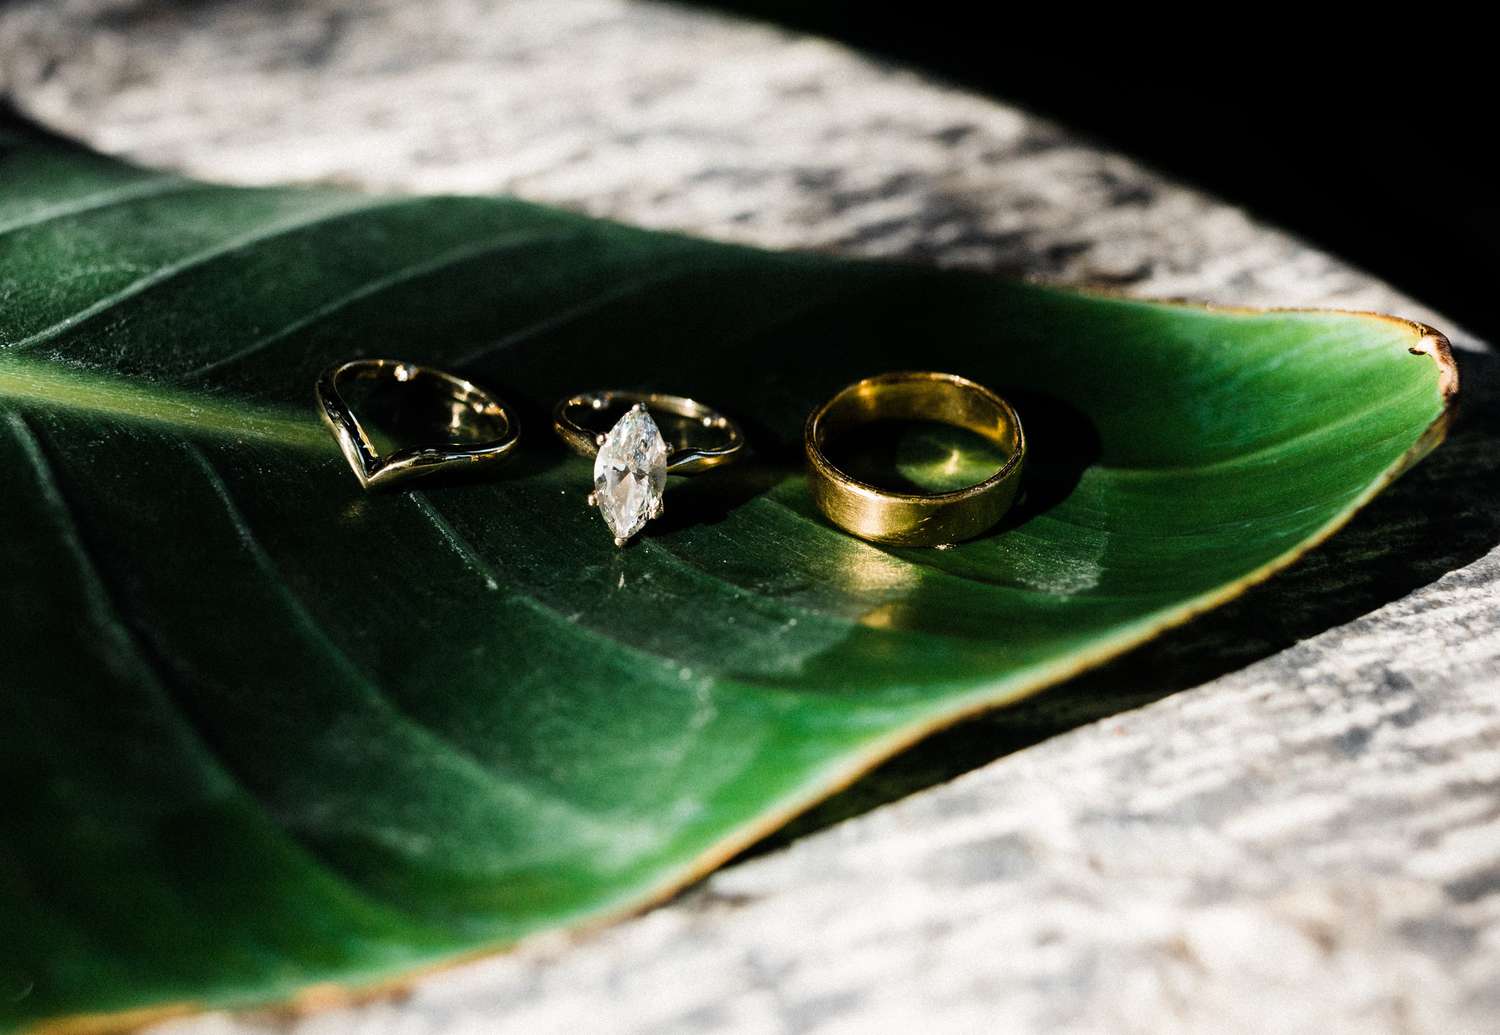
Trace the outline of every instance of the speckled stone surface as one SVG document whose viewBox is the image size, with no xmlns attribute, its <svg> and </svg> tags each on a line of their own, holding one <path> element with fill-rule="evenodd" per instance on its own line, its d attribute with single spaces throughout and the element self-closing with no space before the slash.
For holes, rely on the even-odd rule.
<svg viewBox="0 0 1500 1035">
<path fill-rule="evenodd" d="M 830 44 L 679 7 L 586 0 L 518 3 L 160 3 L 15 3 L 0 12 L 0 89 L 21 112 L 104 150 L 226 182 L 340 181 L 375 189 L 509 193 L 629 221 L 766 246 L 910 259 L 1227 303 L 1374 307 L 1433 322 L 1454 336 L 1464 380 L 1465 411 L 1450 442 L 1328 544 L 1266 587 L 1119 662 L 890 764 L 864 786 L 878 800 L 984 761 L 975 771 L 725 869 L 665 906 L 597 933 L 554 937 L 418 982 L 407 996 L 292 1018 L 205 1016 L 167 1026 L 184 1033 L 773 1032 L 1494 1032 L 1500 1026 L 1500 363 L 1489 349 L 1386 286 L 1244 215 L 1009 107 L 936 85 Z M 1422 247 L 1419 230 L 1392 226 L 1393 247 Z"/>
</svg>

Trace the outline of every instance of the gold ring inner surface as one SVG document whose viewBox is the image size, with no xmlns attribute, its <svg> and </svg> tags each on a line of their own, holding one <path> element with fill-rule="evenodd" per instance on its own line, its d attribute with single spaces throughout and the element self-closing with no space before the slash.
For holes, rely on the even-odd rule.
<svg viewBox="0 0 1500 1035">
<path fill-rule="evenodd" d="M 994 526 L 1016 498 L 1025 452 L 1025 437 L 1019 418 L 1006 401 L 982 385 L 956 375 L 928 372 L 900 372 L 869 377 L 840 391 L 809 417 L 804 436 L 809 472 L 809 484 L 815 503 L 834 524 L 866 540 L 901 545 L 945 545 L 974 537 Z M 946 492 L 894 491 L 858 478 L 829 458 L 825 450 L 829 443 L 855 435 L 875 424 L 894 421 L 933 422 L 971 431 L 996 447 L 1005 459 L 988 477 Z"/>
<path fill-rule="evenodd" d="M 824 462 L 846 480 L 878 493 L 929 498 L 960 494 L 1001 476 L 1018 458 L 1022 430 L 1013 409 L 999 396 L 975 382 L 952 375 L 898 374 L 866 379 L 845 388 L 825 404 L 812 423 L 812 439 Z M 990 474 L 965 486 L 940 492 L 897 492 L 854 476 L 827 456 L 828 444 L 843 439 L 857 440 L 860 429 L 880 423 L 905 421 L 943 424 L 973 432 L 997 448 L 1003 459 Z"/>
</svg>

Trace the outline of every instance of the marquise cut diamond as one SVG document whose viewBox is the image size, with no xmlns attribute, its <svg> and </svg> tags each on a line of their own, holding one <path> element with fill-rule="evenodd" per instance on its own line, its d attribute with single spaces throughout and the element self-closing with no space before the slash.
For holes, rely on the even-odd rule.
<svg viewBox="0 0 1500 1035">
<path fill-rule="evenodd" d="M 600 513 L 617 541 L 624 542 L 640 532 L 648 520 L 659 515 L 663 508 L 662 498 L 667 476 L 667 446 L 657 426 L 645 408 L 640 406 L 630 409 L 611 429 L 599 449 L 594 466 L 594 497 Z"/>
</svg>

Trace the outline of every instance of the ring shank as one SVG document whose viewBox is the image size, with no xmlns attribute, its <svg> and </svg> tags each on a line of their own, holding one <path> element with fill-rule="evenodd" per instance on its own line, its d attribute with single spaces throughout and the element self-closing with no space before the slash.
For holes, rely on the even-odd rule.
<svg viewBox="0 0 1500 1035">
<path fill-rule="evenodd" d="M 492 444 L 510 437 L 513 422 L 505 406 L 487 392 L 470 382 L 443 371 L 400 360 L 368 359 L 348 362 L 332 370 L 332 380 L 335 386 L 350 381 L 397 382 L 425 391 L 448 406 L 449 415 L 445 423 L 450 431 L 479 443 Z"/>
<path fill-rule="evenodd" d="M 682 418 L 690 427 L 707 433 L 704 441 L 676 443 L 668 461 L 668 472 L 674 474 L 690 474 L 716 467 L 735 459 L 744 447 L 743 433 L 736 422 L 695 400 L 675 395 L 619 390 L 599 390 L 579 393 L 559 400 L 554 410 L 554 429 L 567 445 L 579 455 L 592 459 L 599 451 L 598 439 L 602 429 L 591 429 L 585 421 L 587 417 L 621 404 L 646 406 L 647 410 Z"/>
<path fill-rule="evenodd" d="M 982 385 L 956 375 L 924 372 L 897 372 L 868 378 L 843 389 L 810 415 L 804 435 L 812 496 L 820 509 L 833 523 L 861 538 L 876 542 L 914 546 L 944 545 L 975 537 L 995 525 L 1015 501 L 1024 462 L 1025 438 L 1018 416 L 1006 401 Z M 1008 459 L 985 481 L 950 492 L 927 494 L 891 492 L 858 480 L 831 463 L 824 450 L 830 440 L 877 420 L 921 420 L 941 422 L 973 431 L 996 445 Z"/>
<path fill-rule="evenodd" d="M 437 369 L 395 359 L 360 359 L 343 363 L 325 371 L 315 386 L 321 416 L 338 442 L 347 460 L 366 489 L 384 487 L 422 476 L 498 460 L 512 452 L 519 441 L 519 426 L 504 403 L 474 384 Z M 454 441 L 410 446 L 379 456 L 368 433 L 342 396 L 340 387 L 351 381 L 394 382 L 429 392 L 438 403 L 433 408 L 434 415 L 443 414 L 442 426 L 454 437 Z"/>
</svg>

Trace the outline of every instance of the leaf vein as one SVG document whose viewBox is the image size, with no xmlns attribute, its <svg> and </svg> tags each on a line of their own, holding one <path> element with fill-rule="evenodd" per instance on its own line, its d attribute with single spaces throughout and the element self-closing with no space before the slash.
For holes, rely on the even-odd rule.
<svg viewBox="0 0 1500 1035">
<path fill-rule="evenodd" d="M 340 886 L 374 911 L 411 920 L 408 914 L 393 905 L 375 897 L 342 873 L 311 845 L 276 820 L 270 809 L 241 782 L 212 748 L 213 739 L 191 718 L 191 710 L 183 707 L 172 687 L 174 681 L 153 653 L 127 625 L 100 568 L 86 543 L 57 477 L 36 436 L 22 416 L 12 412 L 5 417 L 34 470 L 42 498 L 52 513 L 66 549 L 73 557 L 88 605 L 103 633 L 112 640 L 117 654 L 110 661 L 128 658 L 136 676 L 144 680 L 147 688 L 162 702 L 166 713 L 176 718 L 176 724 L 195 743 L 202 766 L 241 799 L 257 808 L 269 828 L 285 839 L 292 850 L 306 857 Z"/>
<path fill-rule="evenodd" d="M 49 222 L 83 214 L 101 211 L 137 200 L 210 189 L 203 185 L 174 176 L 157 176 L 133 182 L 110 191 L 97 192 L 65 202 L 47 206 L 26 216 L 7 222 L 0 222 L 0 237 L 22 230 L 34 229 Z"/>
<path fill-rule="evenodd" d="M 458 357 L 454 362 L 460 366 L 473 364 L 496 353 L 527 341 L 549 331 L 560 328 L 618 301 L 641 293 L 656 285 L 668 282 L 681 274 L 682 266 L 669 267 L 645 277 L 637 278 L 611 288 L 545 319 L 535 322 L 504 337 Z"/>
<path fill-rule="evenodd" d="M 503 782 L 485 763 L 401 707 L 347 655 L 282 577 L 278 567 L 259 541 L 218 472 L 196 446 L 188 443 L 185 448 L 204 476 L 212 492 L 218 498 L 236 534 L 253 562 L 292 614 L 294 620 L 378 710 L 396 720 L 409 735 L 447 757 L 458 772 L 476 781 L 495 804 L 507 809 L 543 806 L 555 811 L 557 818 L 566 818 L 579 829 L 604 838 L 611 829 L 555 793 L 538 787 L 534 781 L 514 772 Z"/>
<path fill-rule="evenodd" d="M 249 357 L 303 329 L 357 302 L 403 282 L 413 280 L 483 256 L 502 253 L 517 247 L 561 240 L 573 235 L 537 232 L 512 232 L 450 249 L 426 260 L 403 267 L 384 276 L 373 279 L 236 351 L 179 375 L 182 380 L 192 379 Z"/>
<path fill-rule="evenodd" d="M 10 343 L 0 343 L 0 350 L 20 351 L 50 342 L 73 327 L 110 310 L 138 295 L 216 258 L 231 254 L 246 247 L 295 233 L 341 217 L 409 204 L 412 198 L 384 198 L 374 202 L 364 199 L 352 205 L 347 197 L 341 196 L 335 202 L 316 210 L 313 215 L 301 214 L 298 218 L 278 221 L 222 241 L 173 263 L 169 263 L 109 294 L 61 320 L 26 337 Z"/>
<path fill-rule="evenodd" d="M 531 594 L 513 589 L 507 598 L 523 606 L 545 619 L 588 640 L 592 640 L 609 650 L 623 654 L 661 670 L 671 684 L 679 681 L 679 666 L 667 658 L 623 642 L 590 626 L 576 622 Z M 419 493 L 413 492 L 409 497 L 447 546 L 456 553 L 473 572 L 484 580 L 487 588 L 496 590 L 503 582 L 498 572 L 482 556 L 469 540 L 444 517 L 439 510 Z"/>
</svg>

